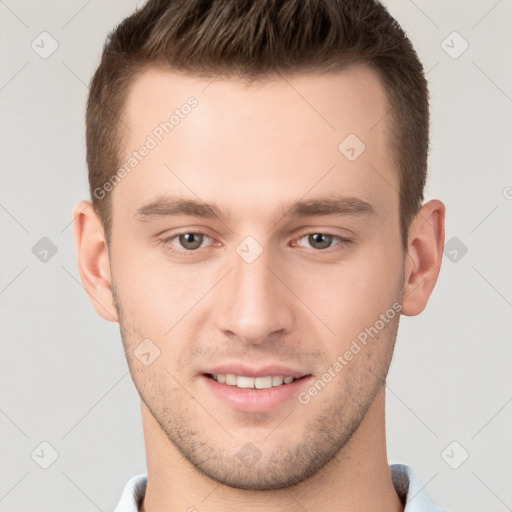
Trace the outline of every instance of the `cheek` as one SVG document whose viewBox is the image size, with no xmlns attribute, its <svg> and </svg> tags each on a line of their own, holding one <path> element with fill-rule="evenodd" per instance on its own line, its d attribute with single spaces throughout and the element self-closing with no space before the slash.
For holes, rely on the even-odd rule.
<svg viewBox="0 0 512 512">
<path fill-rule="evenodd" d="M 211 268 L 184 264 L 177 264 L 165 259 L 161 249 L 156 247 L 139 250 L 124 250 L 119 246 L 112 254 L 113 277 L 119 301 L 123 310 L 124 318 L 138 334 L 164 340 L 167 335 L 171 336 L 173 328 L 179 324 L 194 308 L 208 292 L 217 279 Z"/>
<path fill-rule="evenodd" d="M 397 301 L 401 269 L 396 254 L 387 252 L 384 246 L 375 246 L 372 250 L 368 249 L 362 250 L 351 258 L 333 265 L 311 265 L 305 273 L 303 269 L 294 276 L 294 289 L 307 305 L 330 329 L 342 343 L 353 338 L 362 330 L 371 325 Z"/>
<path fill-rule="evenodd" d="M 362 329 L 374 323 L 395 301 L 400 272 L 398 250 L 382 236 L 366 243 L 338 260 L 327 263 L 299 260 L 287 263 L 281 270 L 294 293 L 312 313 L 311 322 L 319 319 L 322 323 L 320 328 L 346 339 L 355 336 Z M 112 251 L 112 266 L 119 299 L 128 321 L 132 323 L 139 334 L 162 339 L 187 326 L 187 319 L 194 318 L 195 323 L 206 320 L 206 303 L 215 304 L 215 285 L 227 269 L 217 263 L 195 265 L 190 263 L 177 263 L 166 258 L 161 247 L 141 247 L 140 241 L 133 240 L 124 247 L 117 245 Z M 297 303 L 296 296 L 290 296 L 290 306 Z M 297 304 L 297 308 L 303 310 L 304 306 Z"/>
</svg>

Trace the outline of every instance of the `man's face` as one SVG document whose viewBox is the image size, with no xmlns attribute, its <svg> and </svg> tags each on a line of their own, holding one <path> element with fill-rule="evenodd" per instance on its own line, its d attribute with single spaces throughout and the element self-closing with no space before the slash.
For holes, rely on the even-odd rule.
<svg viewBox="0 0 512 512">
<path fill-rule="evenodd" d="M 129 128 L 123 163 L 145 143 L 150 151 L 112 191 L 113 218 L 110 265 L 123 342 L 132 377 L 151 418 L 187 460 L 213 479 L 235 487 L 261 489 L 277 488 L 300 482 L 325 465 L 345 446 L 383 385 L 392 354 L 402 296 L 404 258 L 399 231 L 398 175 L 390 149 L 384 92 L 375 73 L 359 65 L 335 74 L 298 75 L 248 85 L 236 80 L 205 80 L 151 69 L 135 81 L 127 102 L 125 122 Z M 208 209 L 172 215 L 168 204 L 154 202 L 168 198 L 218 206 L 217 215 L 203 215 Z M 265 387 L 288 375 L 300 379 L 260 391 L 221 383 L 227 374 L 258 378 L 254 384 Z M 336 214 L 323 211 L 315 201 L 345 198 Z M 167 134 L 160 125 L 177 110 L 172 128 Z M 310 203 L 294 212 L 288 212 L 294 202 Z M 235 379 L 240 386 L 252 385 L 252 379 Z M 195 98 L 194 107 L 182 108 L 190 96 Z M 222 374 L 215 382 L 210 374 Z"/>
</svg>

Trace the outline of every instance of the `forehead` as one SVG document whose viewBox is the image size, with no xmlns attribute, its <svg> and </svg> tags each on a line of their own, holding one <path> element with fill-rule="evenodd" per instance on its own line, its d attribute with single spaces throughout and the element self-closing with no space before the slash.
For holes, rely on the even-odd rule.
<svg viewBox="0 0 512 512">
<path fill-rule="evenodd" d="M 165 192 L 203 199 L 224 198 L 232 205 L 249 209 L 252 197 L 259 206 L 278 198 L 295 200 L 310 191 L 331 193 L 340 187 L 346 189 L 347 195 L 358 195 L 369 202 L 382 201 L 379 190 L 387 181 L 388 195 L 396 194 L 398 181 L 389 145 L 386 95 L 377 74 L 367 66 L 357 65 L 338 72 L 284 75 L 251 83 L 242 80 L 216 77 L 204 78 L 158 69 L 148 69 L 134 80 L 127 98 L 123 118 L 128 129 L 121 165 L 125 165 L 142 146 L 151 147 L 144 157 L 134 160 L 128 175 L 116 188 L 113 201 L 132 210 Z"/>
<path fill-rule="evenodd" d="M 167 119 L 175 108 L 179 108 L 189 97 L 194 96 L 201 105 L 201 116 L 195 115 L 204 125 L 206 121 L 240 122 L 249 114 L 252 128 L 256 126 L 263 120 L 268 130 L 275 126 L 287 124 L 291 127 L 298 118 L 312 121 L 311 130 L 319 128 L 327 132 L 343 130 L 350 126 L 362 135 L 370 128 L 367 123 L 373 121 L 378 122 L 388 110 L 385 92 L 377 73 L 366 65 L 357 64 L 340 71 L 325 73 L 297 73 L 290 75 L 277 74 L 272 77 L 252 81 L 216 76 L 205 78 L 150 66 L 134 78 L 125 102 L 124 116 L 130 131 L 137 130 L 147 133 L 152 129 L 154 121 L 165 115 Z M 251 127 L 238 125 L 239 129 Z"/>
</svg>

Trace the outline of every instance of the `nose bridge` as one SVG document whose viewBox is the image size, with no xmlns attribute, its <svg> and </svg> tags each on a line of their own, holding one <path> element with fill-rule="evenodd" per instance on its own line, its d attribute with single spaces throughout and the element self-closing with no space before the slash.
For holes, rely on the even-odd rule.
<svg viewBox="0 0 512 512">
<path fill-rule="evenodd" d="M 227 277 L 224 287 L 224 296 L 220 306 L 221 310 L 218 317 L 218 327 L 224 331 L 233 333 L 246 342 L 253 344 L 260 344 L 273 332 L 290 329 L 291 315 L 283 286 L 268 267 L 273 269 L 271 253 L 269 249 L 265 249 L 252 237 L 246 237 L 238 246 L 231 260 L 232 270 Z"/>
</svg>

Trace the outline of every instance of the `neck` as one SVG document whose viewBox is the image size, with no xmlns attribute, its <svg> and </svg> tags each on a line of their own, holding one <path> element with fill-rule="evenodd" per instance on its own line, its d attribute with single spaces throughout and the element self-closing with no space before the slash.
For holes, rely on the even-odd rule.
<svg viewBox="0 0 512 512">
<path fill-rule="evenodd" d="M 371 510 L 377 512 L 403 512 L 403 507 L 392 484 L 386 451 L 384 417 L 384 389 L 375 399 L 357 430 L 338 455 L 311 477 L 293 487 L 266 491 L 236 489 L 216 482 L 200 472 L 184 458 L 167 437 L 142 401 L 141 405 L 146 449 L 148 477 L 146 492 L 140 512 L 164 512 L 204 510 L 211 512 L 232 512 L 247 508 L 254 511 L 299 512 L 306 510 L 324 511 L 343 510 Z"/>
</svg>

